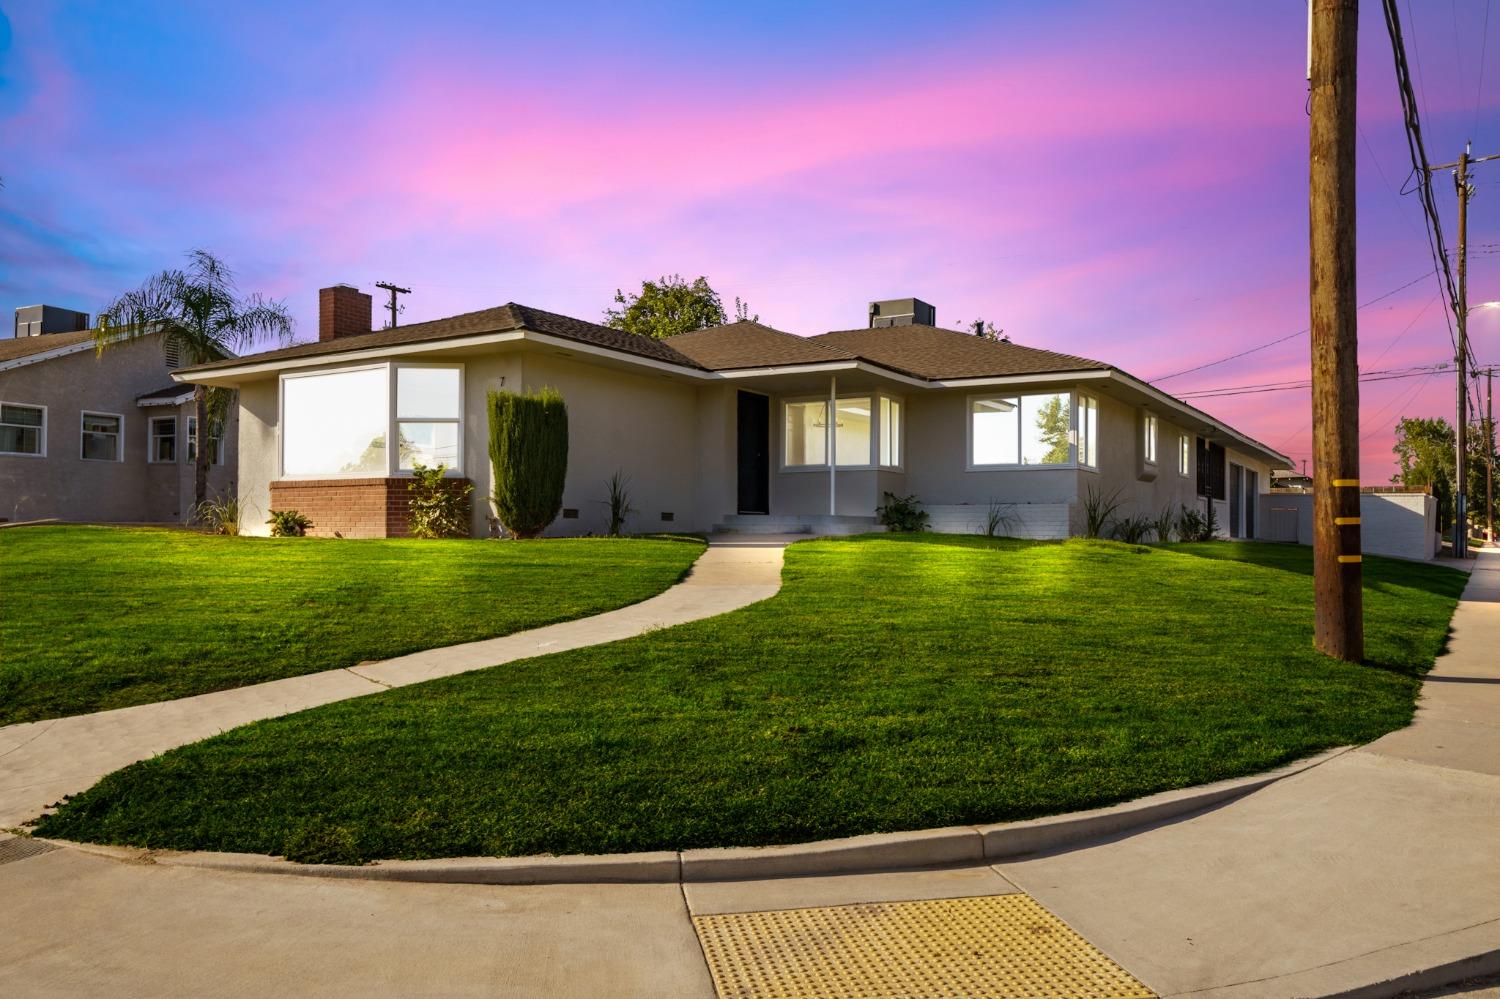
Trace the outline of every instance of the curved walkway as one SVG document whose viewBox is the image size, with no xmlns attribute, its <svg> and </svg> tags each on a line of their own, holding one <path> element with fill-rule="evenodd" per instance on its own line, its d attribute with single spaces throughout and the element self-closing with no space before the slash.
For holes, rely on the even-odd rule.
<svg viewBox="0 0 1500 999">
<path fill-rule="evenodd" d="M 389 689 L 541 655 L 624 639 L 655 629 L 725 613 L 772 596 L 778 591 L 786 538 L 714 539 L 682 582 L 645 601 L 601 614 L 492 639 L 429 650 L 401 657 L 174 700 L 0 728 L 0 828 L 15 827 L 33 819 L 64 796 L 84 791 L 105 775 L 133 763 L 244 724 Z"/>
</svg>

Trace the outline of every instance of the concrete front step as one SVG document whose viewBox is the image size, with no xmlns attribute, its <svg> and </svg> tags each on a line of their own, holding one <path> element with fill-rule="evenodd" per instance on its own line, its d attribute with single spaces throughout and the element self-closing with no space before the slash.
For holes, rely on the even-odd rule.
<svg viewBox="0 0 1500 999">
<path fill-rule="evenodd" d="M 727 515 L 712 528 L 715 533 L 740 534 L 850 535 L 880 530 L 875 517 L 815 515 L 793 516 L 742 515 Z"/>
</svg>

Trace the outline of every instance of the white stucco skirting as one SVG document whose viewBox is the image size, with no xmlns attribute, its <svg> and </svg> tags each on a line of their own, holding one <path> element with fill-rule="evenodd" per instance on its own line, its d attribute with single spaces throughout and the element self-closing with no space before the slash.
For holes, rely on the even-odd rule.
<svg viewBox="0 0 1500 999">
<path fill-rule="evenodd" d="M 1339 747 L 1267 773 L 1162 793 L 1109 807 L 1018 822 L 867 835 L 794 845 L 594 855 L 380 861 L 364 865 L 303 864 L 263 855 L 209 852 L 164 852 L 56 841 L 47 842 L 124 860 L 249 873 L 407 882 L 481 884 L 676 883 L 855 873 L 981 863 L 1057 849 L 1092 839 L 1136 831 L 1220 805 L 1338 757 L 1353 747 Z"/>
</svg>

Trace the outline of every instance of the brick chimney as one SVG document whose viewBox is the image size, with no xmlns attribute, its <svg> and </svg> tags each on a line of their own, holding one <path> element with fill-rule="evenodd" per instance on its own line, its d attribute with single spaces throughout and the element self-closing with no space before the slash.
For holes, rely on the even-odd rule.
<svg viewBox="0 0 1500 999">
<path fill-rule="evenodd" d="M 351 285 L 342 283 L 319 290 L 319 341 L 325 341 L 372 332 L 372 297 Z"/>
</svg>

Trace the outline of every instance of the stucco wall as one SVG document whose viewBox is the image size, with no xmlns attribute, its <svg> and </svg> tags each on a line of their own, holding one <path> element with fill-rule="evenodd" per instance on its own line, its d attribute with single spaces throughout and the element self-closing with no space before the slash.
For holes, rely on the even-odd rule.
<svg viewBox="0 0 1500 999">
<path fill-rule="evenodd" d="M 1360 498 L 1361 542 L 1363 552 L 1415 559 L 1432 559 L 1439 550 L 1441 542 L 1437 526 L 1437 502 L 1432 496 L 1422 493 L 1363 493 Z M 1305 545 L 1312 545 L 1313 513 L 1313 495 L 1309 493 L 1270 493 L 1262 496 L 1260 502 L 1261 514 L 1267 529 L 1264 535 L 1268 540 L 1291 541 Z"/>
<path fill-rule="evenodd" d="M 0 518 L 15 520 L 50 518 L 81 521 L 124 522 L 181 522 L 189 517 L 193 500 L 193 470 L 186 460 L 187 418 L 193 407 L 138 407 L 136 397 L 172 384 L 157 336 L 114 346 L 101 355 L 90 349 L 0 372 L 0 401 L 46 406 L 46 458 L 0 455 Z M 81 459 L 81 414 L 85 411 L 122 415 L 122 461 L 114 462 Z M 178 414 L 177 463 L 148 463 L 148 419 Z M 225 465 L 211 468 L 210 492 L 227 492 L 235 476 L 237 419 L 232 414 L 225 431 Z"/>
</svg>

